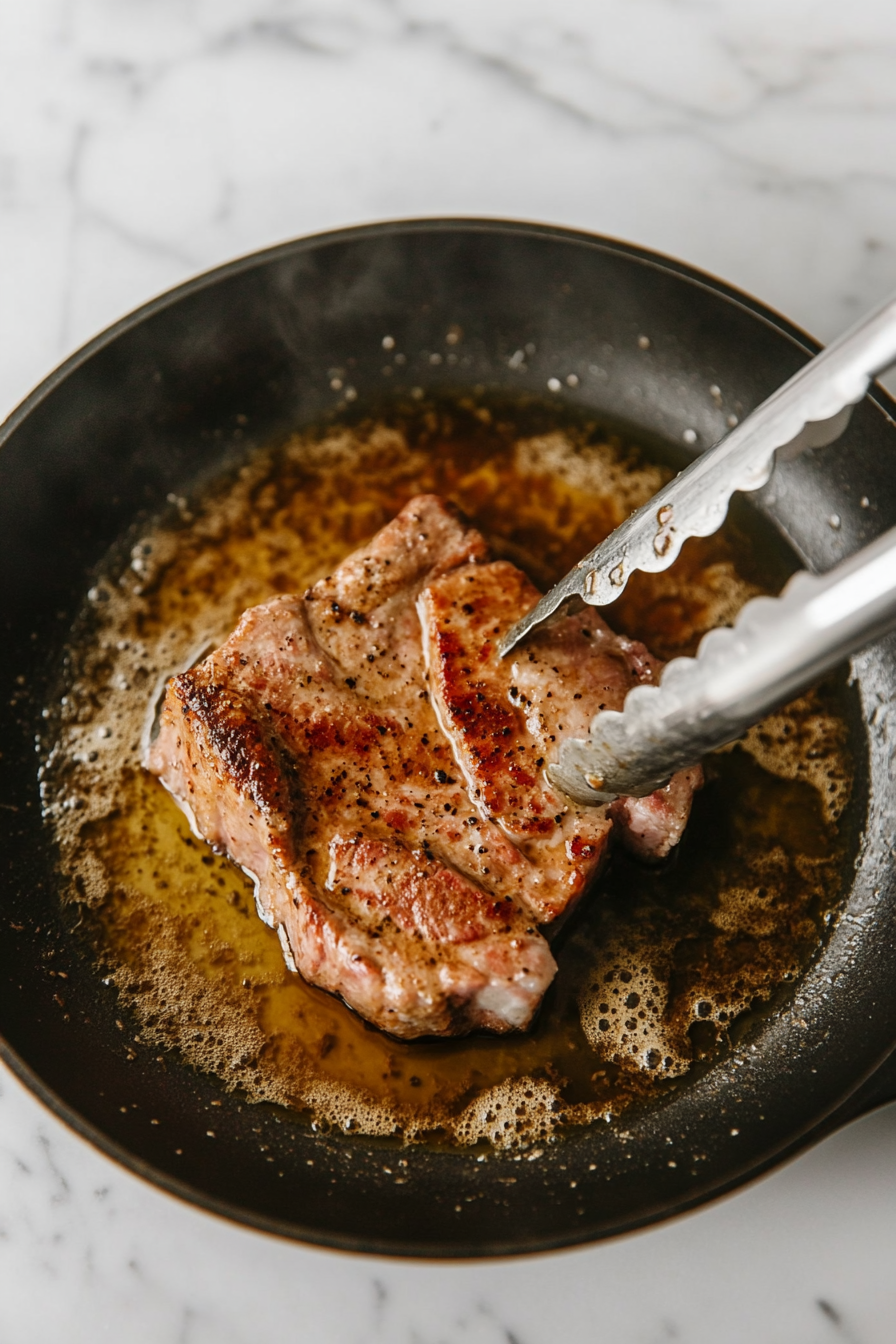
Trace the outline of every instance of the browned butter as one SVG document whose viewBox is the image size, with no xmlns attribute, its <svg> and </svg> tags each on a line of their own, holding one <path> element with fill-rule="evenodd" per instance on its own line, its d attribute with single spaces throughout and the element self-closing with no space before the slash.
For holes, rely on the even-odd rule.
<svg viewBox="0 0 896 1344">
<path fill-rule="evenodd" d="M 142 1042 L 218 1076 L 226 1087 L 298 1110 L 317 1125 L 436 1141 L 524 1146 L 550 1139 L 559 1126 L 607 1119 L 708 1065 L 803 966 L 818 946 L 838 899 L 842 853 L 837 824 L 848 798 L 850 770 L 836 688 L 814 692 L 749 733 L 743 744 L 711 757 L 685 840 L 670 862 L 650 868 L 616 852 L 589 903 L 556 944 L 560 972 L 530 1033 L 402 1044 L 369 1027 L 343 1004 L 287 970 L 276 935 L 255 914 L 252 884 L 233 864 L 195 837 L 170 796 L 141 766 L 144 736 L 164 679 L 227 637 L 245 607 L 312 584 L 391 518 L 416 493 L 435 490 L 458 503 L 494 544 L 545 588 L 666 480 L 670 471 L 592 424 L 525 433 L 513 415 L 471 404 L 303 435 L 255 455 L 241 470 L 190 499 L 172 499 L 170 514 L 109 561 L 73 638 L 64 692 L 52 713 L 57 736 L 45 773 L 46 805 L 60 840 L 69 895 L 90 913 L 100 974 L 111 977 L 138 1020 Z M 781 557 L 769 562 L 751 533 L 730 523 L 716 538 L 690 544 L 668 575 L 636 576 L 607 619 L 664 657 L 693 650 L 703 630 L 730 620 L 747 597 L 781 582 Z"/>
</svg>

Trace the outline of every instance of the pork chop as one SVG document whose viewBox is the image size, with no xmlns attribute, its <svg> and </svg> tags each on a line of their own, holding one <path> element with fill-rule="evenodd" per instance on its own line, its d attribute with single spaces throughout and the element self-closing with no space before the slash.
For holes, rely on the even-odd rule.
<svg viewBox="0 0 896 1344">
<path fill-rule="evenodd" d="M 431 580 L 418 600 L 427 669 L 436 713 L 476 803 L 532 863 L 536 876 L 523 896 L 539 923 L 548 923 L 569 910 L 584 890 L 593 869 L 592 856 L 603 852 L 609 831 L 616 823 L 628 848 L 647 859 L 663 858 L 680 839 L 689 814 L 693 791 L 703 780 L 699 767 L 678 773 L 669 785 L 644 799 L 623 798 L 610 809 L 575 804 L 551 785 L 544 767 L 556 759 L 563 737 L 587 738 L 592 717 L 601 709 L 620 709 L 629 690 L 639 683 L 655 681 L 662 666 L 641 643 L 615 634 L 592 606 L 561 616 L 534 631 L 512 657 L 502 659 L 497 651 L 503 635 L 542 595 L 515 565 L 499 561 L 464 565 Z"/>
<path fill-rule="evenodd" d="M 328 577 L 300 596 L 283 596 L 245 612 L 232 636 L 201 664 L 169 681 L 157 736 L 146 761 L 182 806 L 200 835 L 227 853 L 255 878 L 258 912 L 279 934 L 286 960 L 309 981 L 339 995 L 369 1021 L 399 1037 L 460 1034 L 476 1028 L 504 1031 L 528 1026 L 557 967 L 541 930 L 569 909 L 601 868 L 613 826 L 634 834 L 629 813 L 579 807 L 556 793 L 543 775 L 562 735 L 581 734 L 597 707 L 619 707 L 629 686 L 658 667 L 643 647 L 613 635 L 593 611 L 554 624 L 505 667 L 494 652 L 498 634 L 537 600 L 538 593 L 512 564 L 490 563 L 484 538 L 436 496 L 420 496 Z M 641 853 L 659 853 L 686 821 L 694 781 L 679 780 L 640 831 Z"/>
</svg>

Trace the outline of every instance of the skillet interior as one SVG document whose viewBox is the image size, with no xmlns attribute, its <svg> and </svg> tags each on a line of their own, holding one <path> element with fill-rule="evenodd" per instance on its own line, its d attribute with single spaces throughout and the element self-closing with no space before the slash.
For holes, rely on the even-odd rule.
<svg viewBox="0 0 896 1344">
<path fill-rule="evenodd" d="M 326 417 L 335 410 L 328 369 L 346 367 L 362 408 L 384 395 L 382 336 L 390 333 L 409 355 L 402 385 L 439 393 L 480 384 L 493 394 L 543 393 L 548 378 L 576 371 L 582 382 L 563 396 L 642 436 L 676 443 L 688 426 L 705 448 L 725 431 L 725 414 L 708 391 L 716 383 L 746 413 L 806 360 L 813 343 L 757 304 L 686 268 L 616 243 L 555 229 L 471 221 L 425 222 L 367 228 L 303 240 L 223 268 L 153 303 L 94 342 L 49 379 L 9 421 L 0 439 L 0 569 L 4 591 L 0 807 L 4 832 L 0 1013 L 5 1057 L 58 1114 L 139 1173 L 205 1206 L 273 1231 L 339 1247 L 421 1255 L 456 1255 L 528 1251 L 601 1237 L 669 1215 L 731 1187 L 790 1150 L 858 1087 L 896 1040 L 892 783 L 893 643 L 878 645 L 859 659 L 852 698 L 854 752 L 859 764 L 847 914 L 785 1008 L 765 1021 L 741 1049 L 659 1108 L 573 1134 L 533 1163 L 411 1148 L 400 1173 L 376 1141 L 315 1136 L 277 1111 L 243 1104 L 209 1080 L 131 1049 L 132 1027 L 67 928 L 58 904 L 50 842 L 39 818 L 34 743 L 49 678 L 94 566 L 123 531 L 248 449 Z M 758 503 L 809 565 L 823 570 L 896 521 L 893 406 L 882 392 L 862 404 L 840 443 L 780 468 Z M 463 362 L 455 369 L 428 361 L 453 323 L 461 328 Z M 508 358 L 530 341 L 538 348 L 523 370 L 508 368 Z"/>
</svg>

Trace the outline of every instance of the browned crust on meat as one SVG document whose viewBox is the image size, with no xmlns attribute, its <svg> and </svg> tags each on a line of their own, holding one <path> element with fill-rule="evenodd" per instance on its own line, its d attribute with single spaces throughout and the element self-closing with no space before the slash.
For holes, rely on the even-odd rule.
<svg viewBox="0 0 896 1344">
<path fill-rule="evenodd" d="M 455 1034 L 479 1028 L 504 1031 L 527 1026 L 556 968 L 545 941 L 513 895 L 528 867 L 494 827 L 469 824 L 469 806 L 426 694 L 415 597 L 434 573 L 485 555 L 484 541 L 435 497 L 424 497 L 405 510 L 368 545 L 302 598 L 286 595 L 245 613 L 231 639 L 200 665 L 169 683 L 158 739 L 147 762 L 192 814 L 198 830 L 256 876 L 259 912 L 281 930 L 296 968 L 313 983 L 340 994 L 369 1020 L 399 1036 Z"/>
<path fill-rule="evenodd" d="M 295 764 L 286 760 L 282 744 L 272 729 L 268 716 L 257 704 L 250 704 L 232 689 L 206 682 L 198 673 L 190 671 L 171 680 L 170 693 L 174 701 L 179 701 L 183 718 L 189 722 L 194 738 L 206 757 L 221 777 L 225 775 L 230 786 L 250 800 L 268 823 L 282 833 L 284 845 L 288 843 L 292 828 L 299 826 L 301 813 L 295 791 L 289 786 L 287 775 L 295 772 Z"/>
<path fill-rule="evenodd" d="M 618 809 L 610 817 L 606 808 L 580 807 L 554 789 L 546 774 L 564 738 L 587 736 L 593 715 L 604 708 L 620 709 L 630 688 L 654 677 L 659 666 L 643 645 L 614 634 L 591 606 L 557 618 L 533 634 L 510 658 L 500 658 L 499 641 L 514 622 L 538 600 L 539 593 L 521 571 L 506 561 L 463 566 L 431 581 L 418 602 L 434 704 L 474 799 L 549 881 L 520 895 L 544 924 L 567 912 L 595 879 L 606 857 L 614 820 L 628 839 L 631 828 L 630 847 L 645 857 L 658 857 L 681 837 L 695 780 L 691 775 L 630 809 Z"/>
<path fill-rule="evenodd" d="M 491 933 L 507 933 L 520 923 L 518 910 L 510 899 L 499 900 L 461 874 L 436 861 L 430 852 L 409 850 L 398 842 L 361 836 L 349 841 L 338 835 L 329 843 L 331 865 L 327 884 L 365 907 L 372 924 L 385 917 L 405 932 L 440 944 L 465 943 L 480 939 Z"/>
<path fill-rule="evenodd" d="M 505 562 L 489 564 L 483 537 L 436 496 L 421 496 L 305 596 L 282 596 L 244 613 L 233 635 L 199 666 L 171 679 L 148 765 L 190 813 L 197 831 L 256 876 L 259 913 L 280 932 L 286 958 L 310 981 L 340 995 L 370 1021 L 400 1037 L 459 1034 L 478 1027 L 502 1032 L 527 1026 L 557 968 L 538 925 L 550 923 L 571 909 L 603 863 L 612 826 L 605 809 L 577 809 L 553 790 L 544 772 L 549 746 L 585 720 L 576 686 L 584 677 L 592 697 L 609 697 L 651 671 L 647 651 L 613 635 L 593 612 L 530 643 L 524 670 L 497 657 L 497 639 L 539 595 L 521 572 Z M 640 837 L 647 848 L 663 830 L 655 811 Z"/>
</svg>

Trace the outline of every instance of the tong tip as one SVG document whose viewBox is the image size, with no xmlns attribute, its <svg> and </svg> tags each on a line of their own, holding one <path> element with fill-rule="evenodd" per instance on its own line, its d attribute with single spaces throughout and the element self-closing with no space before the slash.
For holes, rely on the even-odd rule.
<svg viewBox="0 0 896 1344">
<path fill-rule="evenodd" d="M 540 599 L 538 603 L 523 617 L 511 627 L 500 642 L 498 647 L 499 655 L 502 659 L 510 652 L 536 627 L 542 623 L 557 610 L 570 594 L 559 590 L 560 584 L 553 589 Z"/>
</svg>

